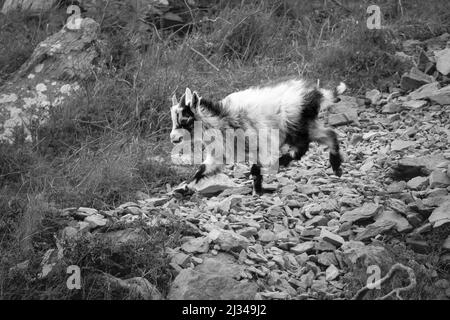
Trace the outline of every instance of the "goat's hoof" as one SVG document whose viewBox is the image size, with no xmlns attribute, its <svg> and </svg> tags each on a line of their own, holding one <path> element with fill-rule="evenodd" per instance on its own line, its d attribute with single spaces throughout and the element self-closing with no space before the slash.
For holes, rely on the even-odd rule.
<svg viewBox="0 0 450 320">
<path fill-rule="evenodd" d="M 193 181 L 195 181 L 195 183 L 199 183 L 198 182 L 206 177 L 205 173 L 206 169 L 206 167 L 203 163 L 199 168 L 195 174 L 191 179 L 191 183 Z"/>
<path fill-rule="evenodd" d="M 339 177 L 341 177 L 343 173 L 342 169 L 341 168 L 337 168 L 339 169 L 334 170 L 334 174 Z"/>
<path fill-rule="evenodd" d="M 252 195 L 255 196 L 261 196 L 263 195 L 263 191 L 261 190 L 253 190 L 253 191 Z"/>
</svg>

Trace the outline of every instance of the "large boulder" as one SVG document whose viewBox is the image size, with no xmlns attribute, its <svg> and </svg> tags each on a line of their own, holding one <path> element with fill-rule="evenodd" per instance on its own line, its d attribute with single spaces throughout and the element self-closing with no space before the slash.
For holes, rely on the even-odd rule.
<svg viewBox="0 0 450 320">
<path fill-rule="evenodd" d="M 183 269 L 175 279 L 171 286 L 168 296 L 168 300 L 250 300 L 255 299 L 258 287 L 256 283 L 245 281 L 239 281 L 235 279 L 243 268 L 222 256 L 212 258 L 206 258 L 202 264 L 192 269 Z"/>
<path fill-rule="evenodd" d="M 99 24 L 90 18 L 80 20 L 79 28 L 70 29 L 66 26 L 57 33 L 49 37 L 38 45 L 31 56 L 14 75 L 11 80 L 4 84 L 0 89 L 0 140 L 11 141 L 18 127 L 24 130 L 26 140 L 31 141 L 33 129 L 47 119 L 52 109 L 59 106 L 71 97 L 80 89 L 79 80 L 86 79 L 92 76 L 101 59 L 99 58 L 102 46 L 97 40 L 99 33 Z"/>
<path fill-rule="evenodd" d="M 404 74 L 401 79 L 401 88 L 407 91 L 412 90 L 414 90 L 426 84 L 428 84 L 434 82 L 434 78 L 424 73 L 415 67 L 410 70 L 410 72 Z"/>
<path fill-rule="evenodd" d="M 1 12 L 4 14 L 6 14 L 11 11 L 20 9 L 38 13 L 47 11 L 53 7 L 60 0 L 6 0 L 3 5 Z"/>
</svg>

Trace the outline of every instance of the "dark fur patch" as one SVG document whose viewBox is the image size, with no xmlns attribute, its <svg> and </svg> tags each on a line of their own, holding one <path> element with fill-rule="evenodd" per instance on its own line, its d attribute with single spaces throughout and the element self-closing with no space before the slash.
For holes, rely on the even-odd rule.
<svg viewBox="0 0 450 320">
<path fill-rule="evenodd" d="M 304 101 L 302 107 L 301 118 L 304 119 L 313 120 L 317 119 L 320 109 L 320 105 L 323 98 L 323 94 L 318 90 L 317 89 L 313 89 L 304 96 Z"/>
<path fill-rule="evenodd" d="M 317 89 L 313 89 L 304 96 L 303 103 L 300 107 L 301 111 L 299 117 L 294 123 L 288 126 L 288 133 L 286 138 L 286 142 L 292 146 L 295 146 L 300 149 L 299 152 L 302 156 L 307 149 L 310 141 L 309 132 L 309 127 L 310 123 L 316 120 L 318 116 L 320 109 L 320 104 L 322 100 L 323 96 L 321 92 Z"/>
<path fill-rule="evenodd" d="M 280 156 L 279 161 L 279 166 L 282 166 L 287 167 L 290 163 L 290 162 L 294 160 L 294 158 L 288 153 L 287 153 Z"/>
<path fill-rule="evenodd" d="M 260 194 L 262 194 L 263 191 L 262 186 L 262 181 L 263 179 L 261 173 L 261 166 L 258 164 L 253 164 L 251 168 L 250 173 L 252 175 L 253 179 L 253 186 L 255 193 Z"/>
<path fill-rule="evenodd" d="M 302 105 L 300 106 L 301 110 L 299 117 L 294 123 L 288 126 L 288 132 L 286 138 L 286 143 L 297 148 L 297 151 L 294 157 L 295 160 L 300 160 L 303 155 L 308 151 L 311 139 L 309 135 L 309 130 L 310 124 L 317 120 L 320 109 L 320 105 L 324 95 L 317 89 L 313 89 L 304 96 Z"/>
<path fill-rule="evenodd" d="M 205 164 L 201 164 L 195 174 L 193 178 L 197 184 L 202 178 L 206 177 L 205 176 L 206 166 Z"/>
<path fill-rule="evenodd" d="M 184 129 L 189 131 L 190 132 L 193 130 L 194 126 L 195 116 L 191 110 L 185 103 L 185 96 L 183 96 L 180 102 L 180 108 L 182 109 L 181 113 L 181 117 L 178 113 L 176 114 L 177 118 L 176 128 L 179 129 Z"/>
<path fill-rule="evenodd" d="M 216 102 L 209 99 L 203 98 L 201 98 L 200 105 L 203 109 L 209 112 L 214 116 L 217 116 L 223 118 L 229 116 L 229 111 L 224 108 L 220 102 Z"/>
</svg>

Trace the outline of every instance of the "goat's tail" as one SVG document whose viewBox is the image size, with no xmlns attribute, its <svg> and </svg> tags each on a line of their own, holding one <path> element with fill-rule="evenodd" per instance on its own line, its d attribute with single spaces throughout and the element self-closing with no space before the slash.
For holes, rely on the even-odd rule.
<svg viewBox="0 0 450 320">
<path fill-rule="evenodd" d="M 332 104 L 338 102 L 338 95 L 342 94 L 346 91 L 347 87 L 345 83 L 341 82 L 338 86 L 331 90 L 327 89 L 320 89 L 321 93 L 322 93 L 323 97 L 321 104 L 321 109 L 325 109 Z"/>
</svg>

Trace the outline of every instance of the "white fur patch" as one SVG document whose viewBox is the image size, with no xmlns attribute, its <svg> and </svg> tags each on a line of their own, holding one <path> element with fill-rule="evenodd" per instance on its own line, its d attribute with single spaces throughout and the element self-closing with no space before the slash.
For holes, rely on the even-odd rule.
<svg viewBox="0 0 450 320">
<path fill-rule="evenodd" d="M 185 95 L 185 105 L 187 106 L 191 106 L 192 104 L 192 102 L 193 98 L 191 90 L 188 88 L 186 88 Z"/>
<path fill-rule="evenodd" d="M 345 83 L 341 82 L 340 83 L 337 87 L 336 90 L 337 88 L 337 94 L 340 95 L 344 93 L 346 91 L 347 87 Z"/>
</svg>

